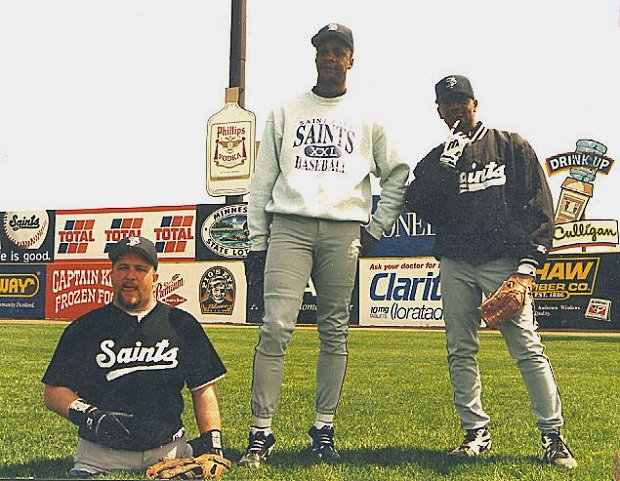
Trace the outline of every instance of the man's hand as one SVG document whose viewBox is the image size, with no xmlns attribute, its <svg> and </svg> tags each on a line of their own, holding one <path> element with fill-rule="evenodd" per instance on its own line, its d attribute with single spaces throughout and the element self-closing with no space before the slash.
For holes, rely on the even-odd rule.
<svg viewBox="0 0 620 481">
<path fill-rule="evenodd" d="M 363 258 L 368 256 L 372 251 L 376 245 L 380 241 L 369 233 L 365 227 L 361 225 L 360 230 L 360 239 L 361 247 L 359 256 Z"/>
<path fill-rule="evenodd" d="M 264 291 L 264 275 L 267 251 L 252 251 L 250 250 L 244 260 L 244 264 L 247 286 L 247 291 L 248 305 L 250 309 L 254 307 L 258 310 L 259 315 L 261 318 L 264 308 L 264 301 L 263 297 Z"/>
<path fill-rule="evenodd" d="M 188 443 L 192 448 L 193 452 L 192 456 L 195 457 L 205 454 L 215 454 L 223 456 L 221 430 L 215 429 L 203 433 L 198 437 L 188 441 Z"/>
<path fill-rule="evenodd" d="M 83 399 L 77 399 L 70 404 L 69 409 L 69 416 L 71 421 L 75 424 L 93 433 L 96 438 L 103 440 L 112 438 L 119 439 L 126 439 L 130 437 L 129 423 L 134 416 L 126 413 L 105 411 L 84 401 Z"/>
<path fill-rule="evenodd" d="M 466 145 L 470 143 L 471 139 L 463 132 L 457 130 L 460 121 L 458 119 L 453 126 L 448 137 L 445 142 L 443 152 L 440 157 L 440 163 L 444 166 L 448 168 L 454 169 L 458 161 L 461 156 Z"/>
<path fill-rule="evenodd" d="M 267 250 L 261 251 L 252 251 L 250 250 L 244 260 L 244 265 L 247 283 L 250 286 L 254 284 L 263 282 Z"/>
</svg>

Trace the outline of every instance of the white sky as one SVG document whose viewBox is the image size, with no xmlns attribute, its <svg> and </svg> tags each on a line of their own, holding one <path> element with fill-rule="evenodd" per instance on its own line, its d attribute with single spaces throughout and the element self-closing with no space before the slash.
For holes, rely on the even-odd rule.
<svg viewBox="0 0 620 481">
<path fill-rule="evenodd" d="M 193 204 L 225 201 L 208 197 L 205 188 L 205 139 L 207 119 L 223 106 L 229 66 L 230 1 L 224 0 L 1 0 L 0 9 L 0 210 L 65 209 Z M 531 142 L 541 159 L 574 149 L 578 138 L 592 138 L 607 144 L 609 157 L 620 160 L 620 66 L 617 60 L 620 43 L 620 0 L 523 0 L 519 2 L 445 0 L 438 2 L 335 0 L 247 0 L 246 107 L 256 113 L 259 139 L 268 110 L 314 85 L 316 74 L 310 37 L 325 24 L 335 20 L 352 28 L 356 43 L 355 64 L 349 75 L 348 88 L 361 91 L 383 106 L 404 156 L 412 165 L 445 137 L 446 128 L 435 112 L 433 85 L 446 74 L 457 73 L 469 76 L 480 103 L 477 117 L 491 126 L 519 132 Z M 597 175 L 594 192 L 586 213 L 588 218 L 619 219 L 618 164 L 609 176 Z M 566 172 L 550 178 L 556 202 Z"/>
</svg>

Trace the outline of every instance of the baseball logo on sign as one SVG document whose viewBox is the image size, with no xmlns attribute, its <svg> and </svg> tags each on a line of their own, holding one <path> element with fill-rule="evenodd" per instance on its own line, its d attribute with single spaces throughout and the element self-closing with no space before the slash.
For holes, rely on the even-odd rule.
<svg viewBox="0 0 620 481">
<path fill-rule="evenodd" d="M 43 243 L 47 235 L 49 223 L 49 217 L 47 211 L 31 211 L 29 212 L 7 212 L 4 214 L 3 225 L 5 236 L 17 247 L 28 249 L 38 249 Z"/>
</svg>

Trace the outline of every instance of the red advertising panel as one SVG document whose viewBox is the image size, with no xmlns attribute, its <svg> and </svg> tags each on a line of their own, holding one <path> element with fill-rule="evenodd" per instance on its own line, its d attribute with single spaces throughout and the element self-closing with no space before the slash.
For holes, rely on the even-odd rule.
<svg viewBox="0 0 620 481">
<path fill-rule="evenodd" d="M 158 278 L 154 286 L 154 295 L 157 300 L 190 312 L 201 322 L 215 322 L 246 323 L 246 311 L 245 276 L 242 261 L 234 262 L 211 262 L 159 263 Z M 112 301 L 113 295 L 109 263 L 100 262 L 82 263 L 70 263 L 64 262 L 51 265 L 47 271 L 45 317 L 49 319 L 74 319 L 92 310 Z"/>
<path fill-rule="evenodd" d="M 73 319 L 95 308 L 100 307 L 112 300 L 112 286 L 110 276 L 110 263 L 56 263 L 48 266 L 47 272 L 45 317 L 49 319 Z"/>
</svg>

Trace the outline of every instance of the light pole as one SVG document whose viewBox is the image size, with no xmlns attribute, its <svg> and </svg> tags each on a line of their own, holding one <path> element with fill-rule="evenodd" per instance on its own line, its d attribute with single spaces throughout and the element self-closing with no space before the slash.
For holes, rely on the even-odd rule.
<svg viewBox="0 0 620 481">
<path fill-rule="evenodd" d="M 231 0 L 231 18 L 229 68 L 229 87 L 239 87 L 239 94 L 238 105 L 243 108 L 245 104 L 245 71 L 246 49 L 246 0 Z M 243 196 L 238 195 L 234 196 L 226 196 L 226 204 L 235 204 L 243 201 Z"/>
</svg>

